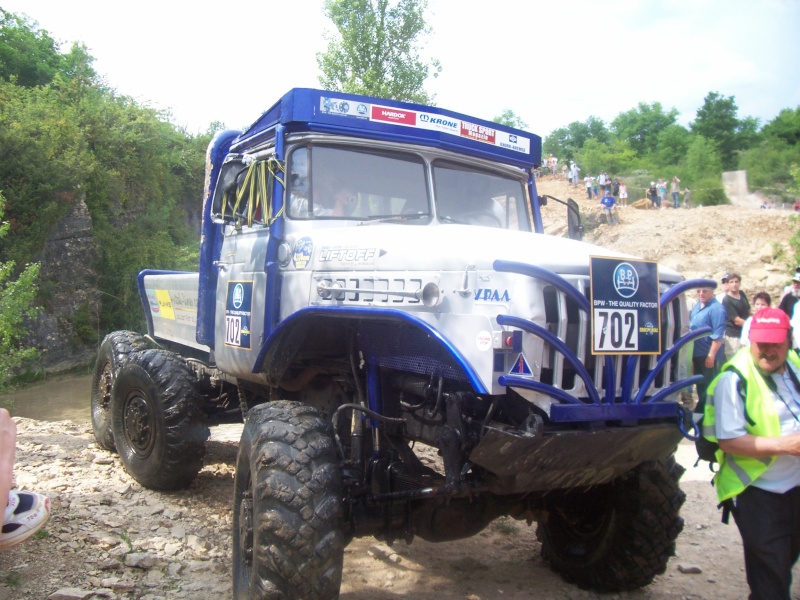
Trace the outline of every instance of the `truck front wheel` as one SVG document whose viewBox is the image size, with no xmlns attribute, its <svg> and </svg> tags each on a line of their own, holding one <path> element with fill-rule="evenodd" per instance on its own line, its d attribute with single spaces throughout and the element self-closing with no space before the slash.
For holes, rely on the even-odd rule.
<svg viewBox="0 0 800 600">
<path fill-rule="evenodd" d="M 298 402 L 278 401 L 256 406 L 249 411 L 240 443 L 236 468 L 233 534 L 233 563 L 234 597 L 238 599 L 263 598 L 301 598 L 311 600 L 338 598 L 341 581 L 345 543 L 342 498 L 343 491 L 331 425 L 318 410 Z"/>
<path fill-rule="evenodd" d="M 137 333 L 130 331 L 115 331 L 107 335 L 103 340 L 100 346 L 93 374 L 91 394 L 91 418 L 94 435 L 97 443 L 103 449 L 113 451 L 115 446 L 111 423 L 111 391 L 113 383 L 119 370 L 132 352 L 147 349 L 147 343 L 144 337 Z"/>
<path fill-rule="evenodd" d="M 192 372 L 180 356 L 164 350 L 154 349 L 133 353 L 119 371 L 112 387 L 111 414 L 114 437 L 121 460 L 127 472 L 142 485 L 150 489 L 167 490 L 185 488 L 192 482 L 202 467 L 206 441 L 209 435 L 205 414 L 201 410 Z"/>
<path fill-rule="evenodd" d="M 677 484 L 684 469 L 671 457 L 665 461 L 645 463 L 612 483 L 580 492 L 568 492 L 550 500 L 548 517 L 538 524 L 537 535 L 542 545 L 542 554 L 552 568 L 566 580 L 583 588 L 605 593 L 632 590 L 650 584 L 655 576 L 664 572 L 669 559 L 674 553 L 676 539 L 683 527 L 683 520 L 678 513 L 686 497 Z"/>
</svg>

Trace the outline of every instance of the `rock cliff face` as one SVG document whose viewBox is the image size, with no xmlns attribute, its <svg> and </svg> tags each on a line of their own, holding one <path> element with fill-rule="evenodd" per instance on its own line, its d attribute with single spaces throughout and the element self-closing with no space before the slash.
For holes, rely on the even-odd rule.
<svg viewBox="0 0 800 600">
<path fill-rule="evenodd" d="M 88 332 L 96 331 L 100 295 L 97 286 L 97 275 L 94 266 L 97 248 L 93 234 L 92 218 L 81 194 L 71 201 L 71 207 L 54 229 L 46 243 L 41 259 L 40 282 L 41 305 L 44 309 L 30 329 L 33 344 L 42 352 L 42 365 L 47 372 L 56 372 L 72 368 L 90 362 L 94 358 L 97 340 L 90 339 Z"/>
</svg>

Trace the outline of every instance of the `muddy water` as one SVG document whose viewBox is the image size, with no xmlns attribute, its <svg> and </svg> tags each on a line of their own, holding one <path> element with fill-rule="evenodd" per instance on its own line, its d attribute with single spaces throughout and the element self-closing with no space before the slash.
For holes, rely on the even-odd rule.
<svg viewBox="0 0 800 600">
<path fill-rule="evenodd" d="M 6 394 L 0 394 L 0 407 L 5 407 L 11 412 L 12 416 L 16 416 L 45 421 L 58 421 L 67 420 L 78 423 L 90 423 L 90 411 L 91 375 L 74 375 L 72 376 L 55 376 Z"/>
<path fill-rule="evenodd" d="M 7 394 L 0 394 L 0 406 L 8 409 L 12 415 L 27 418 L 44 421 L 62 421 L 66 420 L 76 423 L 90 423 L 91 374 L 53 377 Z M 243 426 L 241 423 L 220 423 L 210 422 L 211 440 L 231 442 L 235 442 L 240 439 Z M 0 593 L 0 599 L 4 598 Z"/>
</svg>

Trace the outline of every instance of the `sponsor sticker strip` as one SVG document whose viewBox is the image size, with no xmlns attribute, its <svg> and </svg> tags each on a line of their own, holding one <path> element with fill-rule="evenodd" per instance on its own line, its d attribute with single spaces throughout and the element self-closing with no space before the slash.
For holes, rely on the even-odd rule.
<svg viewBox="0 0 800 600">
<path fill-rule="evenodd" d="M 481 125 L 455 118 L 431 113 L 363 103 L 352 103 L 346 100 L 327 97 L 321 97 L 320 108 L 325 113 L 351 117 L 363 118 L 376 122 L 381 122 L 447 133 L 459 137 L 470 139 L 516 152 L 530 155 L 530 138 L 508 133 L 485 125 Z"/>
</svg>

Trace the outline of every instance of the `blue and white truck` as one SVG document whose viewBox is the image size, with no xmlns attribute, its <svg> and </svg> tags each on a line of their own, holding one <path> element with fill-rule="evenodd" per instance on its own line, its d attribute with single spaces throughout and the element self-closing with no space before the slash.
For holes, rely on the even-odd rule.
<svg viewBox="0 0 800 600">
<path fill-rule="evenodd" d="M 125 469 L 143 486 L 163 490 L 186 487 L 201 469 L 210 416 L 240 410 L 244 424 L 235 477 L 233 578 L 236 598 L 337 598 L 346 543 L 356 535 L 386 540 L 452 540 L 474 535 L 500 515 L 535 522 L 543 556 L 568 582 L 608 593 L 639 588 L 664 571 L 683 523 L 679 511 L 685 497 L 677 483 L 683 471 L 673 458 L 685 419 L 676 394 L 694 381 L 684 375 L 681 347 L 691 338 L 682 277 L 669 269 L 655 268 L 653 318 L 643 320 L 629 303 L 612 301 L 599 313 L 591 272 L 593 256 L 631 266 L 628 258 L 583 242 L 577 205 L 569 201 L 570 238 L 545 235 L 534 170 L 542 162 L 540 136 L 440 108 L 313 89 L 292 89 L 246 130 L 218 132 L 208 148 L 198 273 L 143 271 L 137 279 L 147 321 L 147 336 L 125 330 L 108 334 L 100 348 L 92 391 L 92 420 L 98 444 L 118 451 Z M 657 350 L 641 354 L 635 340 L 647 335 Z"/>
</svg>

